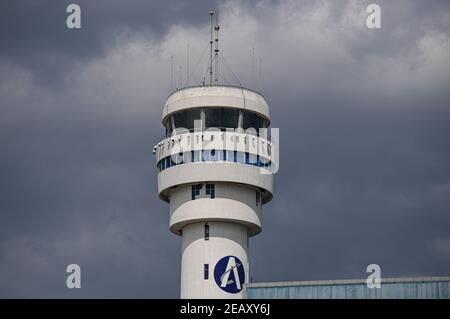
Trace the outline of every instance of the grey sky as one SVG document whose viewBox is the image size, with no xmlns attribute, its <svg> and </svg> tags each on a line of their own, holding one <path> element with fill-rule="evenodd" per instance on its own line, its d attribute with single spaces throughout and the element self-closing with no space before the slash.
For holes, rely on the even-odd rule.
<svg viewBox="0 0 450 319">
<path fill-rule="evenodd" d="M 187 43 L 191 49 L 191 72 L 208 42 L 208 12 L 213 6 L 220 11 L 221 47 L 227 62 L 245 86 L 262 91 L 271 106 L 272 126 L 280 128 L 280 171 L 276 177 L 274 201 L 265 206 L 263 232 L 250 240 L 253 281 L 365 278 L 368 263 L 379 263 L 383 276 L 417 276 L 450 275 L 450 5 L 448 1 L 375 1 L 382 7 L 382 29 L 370 30 L 365 27 L 366 7 L 371 1 L 254 1 L 250 2 L 172 1 L 75 1 L 82 9 L 82 30 L 67 30 L 65 8 L 71 1 L 17 1 L 0 2 L 0 297 L 177 297 L 179 288 L 180 240 L 168 231 L 168 206 L 157 198 L 155 162 L 151 150 L 164 134 L 159 115 L 170 88 L 169 56 L 175 57 L 175 83 L 182 65 L 182 85 L 186 85 L 185 66 Z M 66 289 L 65 266 L 77 262 L 82 267 L 82 289 Z M 207 62 L 202 60 L 188 84 L 198 84 Z M 255 80 L 251 80 L 251 47 L 255 47 Z M 237 84 L 225 70 L 222 79 Z M 259 57 L 263 62 L 262 82 L 259 76 Z"/>
</svg>

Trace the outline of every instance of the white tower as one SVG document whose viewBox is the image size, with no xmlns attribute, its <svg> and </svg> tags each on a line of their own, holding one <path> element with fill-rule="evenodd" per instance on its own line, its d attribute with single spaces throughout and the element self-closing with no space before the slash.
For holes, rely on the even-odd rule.
<svg viewBox="0 0 450 319">
<path fill-rule="evenodd" d="M 157 176 L 159 197 L 169 203 L 169 227 L 172 232 L 182 237 L 181 288 L 181 298 L 246 298 L 246 284 L 250 281 L 249 267 L 249 238 L 261 232 L 262 206 L 273 198 L 273 174 L 276 170 L 277 152 L 267 133 L 270 122 L 269 106 L 263 96 L 254 91 L 240 87 L 218 85 L 218 25 L 214 28 L 216 32 L 214 56 L 216 64 L 213 72 L 213 32 L 211 11 L 211 30 L 209 76 L 209 85 L 182 88 L 169 96 L 163 109 L 162 122 L 166 129 L 166 136 L 153 149 L 156 159 L 158 172 Z"/>
<path fill-rule="evenodd" d="M 162 139 L 154 148 L 158 171 L 158 191 L 161 199 L 168 202 L 170 206 L 170 231 L 182 237 L 181 285 L 181 298 L 245 298 L 245 284 L 249 282 L 249 238 L 261 232 L 261 206 L 271 200 L 273 195 L 273 170 L 276 160 L 274 146 L 264 132 L 270 123 L 269 107 L 262 95 L 253 91 L 239 87 L 223 86 L 201 86 L 181 89 L 170 95 L 163 109 L 162 123 L 166 128 L 166 138 Z"/>
</svg>

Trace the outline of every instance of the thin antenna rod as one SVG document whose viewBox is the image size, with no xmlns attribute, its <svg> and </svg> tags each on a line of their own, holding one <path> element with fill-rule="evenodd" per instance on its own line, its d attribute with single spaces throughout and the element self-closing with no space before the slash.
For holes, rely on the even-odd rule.
<svg viewBox="0 0 450 319">
<path fill-rule="evenodd" d="M 210 74 L 209 81 L 209 85 L 212 86 L 213 76 L 213 35 L 213 19 L 214 11 L 210 11 L 210 54 L 209 73 Z"/>
<path fill-rule="evenodd" d="M 262 57 L 260 57 L 259 62 L 259 74 L 260 72 L 259 76 L 260 80 L 259 78 L 260 82 L 260 90 L 262 90 Z"/>
<path fill-rule="evenodd" d="M 252 46 L 252 72 L 251 77 L 252 81 L 252 85 L 254 85 L 254 49 Z"/>
<path fill-rule="evenodd" d="M 171 81 L 170 86 L 171 84 L 170 90 L 172 91 L 174 87 L 174 76 L 173 61 L 173 56 L 171 56 L 170 64 L 171 72 Z"/>
<path fill-rule="evenodd" d="M 179 88 L 182 88 L 183 87 L 182 78 L 182 67 L 180 64 L 179 69 Z"/>
<path fill-rule="evenodd" d="M 187 44 L 187 57 L 186 74 L 186 85 L 189 86 L 189 77 L 190 79 L 189 72 L 189 44 Z"/>
<path fill-rule="evenodd" d="M 220 28 L 217 20 L 217 23 L 215 27 L 215 68 L 215 85 L 218 85 L 219 71 L 219 30 Z"/>
</svg>

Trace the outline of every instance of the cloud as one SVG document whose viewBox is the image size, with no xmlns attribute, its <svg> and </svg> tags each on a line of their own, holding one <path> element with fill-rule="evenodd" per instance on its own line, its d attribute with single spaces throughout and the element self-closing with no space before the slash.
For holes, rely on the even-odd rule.
<svg viewBox="0 0 450 319">
<path fill-rule="evenodd" d="M 444 2 L 382 1 L 382 30 L 370 30 L 365 27 L 367 1 L 294 1 L 244 3 L 232 1 L 217 3 L 220 19 L 221 81 L 260 89 L 271 105 L 272 125 L 280 128 L 280 173 L 276 176 L 275 199 L 264 207 L 264 231 L 251 240 L 252 275 L 255 281 L 358 278 L 365 277 L 368 263 L 381 264 L 383 276 L 448 275 L 449 197 L 449 71 L 450 50 L 449 15 Z M 157 197 L 155 164 L 151 150 L 164 133 L 160 122 L 162 106 L 171 88 L 201 83 L 207 65 L 209 28 L 205 3 L 125 3 L 110 1 L 102 7 L 80 2 L 85 17 L 81 34 L 73 34 L 57 24 L 61 5 L 25 4 L 2 9 L 2 21 L 17 35 L 1 42 L 0 69 L 0 177 L 0 297 L 177 297 L 179 282 L 179 238 L 168 233 L 168 206 Z M 65 266 L 70 263 L 80 263 L 84 277 L 81 291 L 68 290 L 65 286 Z M 186 50 L 189 43 L 191 79 L 187 80 Z M 50 20 L 39 29 L 36 24 L 43 16 Z M 170 69 L 171 55 L 175 62 L 172 82 Z M 11 18 L 30 16 L 23 24 Z M 252 47 L 256 50 L 252 77 Z"/>
</svg>

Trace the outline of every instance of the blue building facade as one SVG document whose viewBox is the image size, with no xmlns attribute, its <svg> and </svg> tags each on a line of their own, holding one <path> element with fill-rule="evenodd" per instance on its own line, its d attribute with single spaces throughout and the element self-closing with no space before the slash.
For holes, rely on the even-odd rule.
<svg viewBox="0 0 450 319">
<path fill-rule="evenodd" d="M 324 281 L 304 281 L 261 283 L 252 283 L 247 286 L 247 295 L 249 299 L 450 299 L 450 277 L 423 277 L 421 278 L 391 278 L 381 279 L 381 288 L 369 288 L 366 283 L 366 280 L 346 280 Z"/>
</svg>

